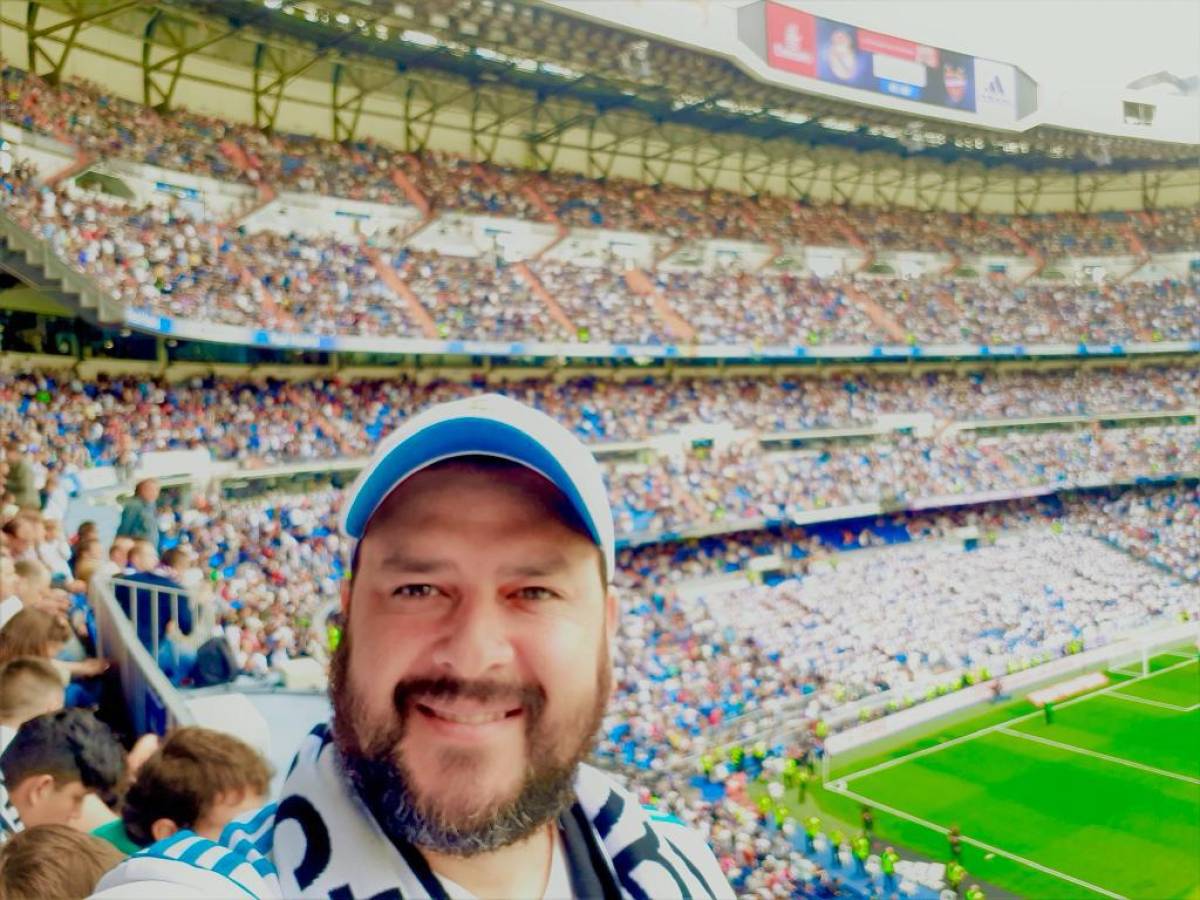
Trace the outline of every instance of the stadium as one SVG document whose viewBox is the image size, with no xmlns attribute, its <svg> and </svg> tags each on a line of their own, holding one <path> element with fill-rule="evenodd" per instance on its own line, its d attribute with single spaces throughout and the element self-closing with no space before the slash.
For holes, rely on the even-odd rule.
<svg viewBox="0 0 1200 900">
<path fill-rule="evenodd" d="M 1121 71 L 1103 92 L 985 24 L 999 4 L 909 4 L 911 23 L 880 4 L 753 0 L 1 0 L 0 26 L 0 897 L 611 897 L 1200 898 L 1200 86 L 1194 70 Z M 1136 30 L 1133 4 L 1097 4 L 1096 35 L 1124 15 Z M 1195 35 L 1195 10 L 1141 7 Z M 1047 2 L 1044 27 L 1079 15 Z M 392 592 L 389 570 L 414 576 Z"/>
</svg>

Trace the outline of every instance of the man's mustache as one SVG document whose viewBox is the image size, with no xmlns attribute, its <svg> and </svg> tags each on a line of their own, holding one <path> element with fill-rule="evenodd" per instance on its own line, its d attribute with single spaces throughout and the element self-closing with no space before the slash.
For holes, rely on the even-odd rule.
<svg viewBox="0 0 1200 900">
<path fill-rule="evenodd" d="M 409 678 L 399 681 L 393 691 L 393 707 L 403 716 L 411 710 L 414 702 L 421 700 L 448 700 L 461 699 L 484 703 L 500 701 L 522 707 L 531 722 L 536 721 L 545 705 L 546 697 L 544 690 L 537 685 L 514 685 L 491 680 L 465 680 L 443 676 L 435 678 L 421 677 Z"/>
</svg>

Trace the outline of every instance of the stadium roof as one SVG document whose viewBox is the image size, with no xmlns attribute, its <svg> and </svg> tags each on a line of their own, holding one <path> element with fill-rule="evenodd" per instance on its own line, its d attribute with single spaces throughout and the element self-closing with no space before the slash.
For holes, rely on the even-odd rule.
<svg viewBox="0 0 1200 900">
<path fill-rule="evenodd" d="M 372 136 L 413 151 L 434 147 L 535 168 L 563 168 L 602 178 L 611 174 L 747 192 L 788 192 L 811 199 L 973 210 L 986 196 L 990 211 L 1091 210 L 1099 197 L 1112 195 L 1097 207 L 1151 207 L 1189 201 L 1200 184 L 1195 147 L 1115 138 L 1106 143 L 1104 158 L 1094 154 L 1094 136 L 1041 127 L 1020 135 L 974 125 L 925 119 L 763 84 L 724 59 L 639 37 L 632 52 L 630 32 L 578 19 L 545 5 L 499 0 L 117 0 L 101 7 L 86 0 L 29 0 L 6 4 L 2 25 L 25 33 L 26 66 L 51 77 L 77 72 L 152 105 L 168 108 L 179 103 L 268 127 L 344 139 Z M 140 76 L 122 91 L 115 70 L 97 79 L 95 65 L 67 60 L 79 51 L 128 63 Z"/>
</svg>

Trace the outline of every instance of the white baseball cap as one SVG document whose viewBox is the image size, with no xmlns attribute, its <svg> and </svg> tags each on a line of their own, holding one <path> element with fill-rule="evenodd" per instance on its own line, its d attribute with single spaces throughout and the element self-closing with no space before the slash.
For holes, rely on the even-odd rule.
<svg viewBox="0 0 1200 900">
<path fill-rule="evenodd" d="M 601 468 L 590 450 L 561 424 L 539 410 L 495 393 L 437 405 L 410 418 L 380 444 L 351 487 L 341 515 L 341 531 L 351 539 L 360 539 L 372 515 L 395 488 L 412 475 L 436 463 L 457 457 L 477 455 L 506 459 L 537 472 L 563 493 L 601 551 L 610 578 L 615 569 L 615 539 L 613 519 Z"/>
</svg>

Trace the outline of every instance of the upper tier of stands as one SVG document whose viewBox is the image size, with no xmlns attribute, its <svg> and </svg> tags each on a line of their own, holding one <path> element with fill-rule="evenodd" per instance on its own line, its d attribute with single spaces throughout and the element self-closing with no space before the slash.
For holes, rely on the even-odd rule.
<svg viewBox="0 0 1200 900">
<path fill-rule="evenodd" d="M 21 127 L 62 139 L 96 157 L 118 157 L 226 180 L 389 204 L 409 204 L 419 195 L 430 208 L 560 222 L 568 226 L 652 232 L 682 239 L 734 238 L 773 244 L 784 240 L 807 245 L 864 245 L 876 250 L 919 250 L 957 254 L 1022 255 L 1031 249 L 1048 258 L 1060 255 L 1141 255 L 1137 242 L 1154 253 L 1197 249 L 1199 223 L 1196 209 L 1174 209 L 1154 213 L 1009 217 L 968 217 L 948 213 L 811 206 L 776 196 L 749 197 L 720 190 L 698 191 L 667 185 L 651 186 L 619 179 L 593 180 L 569 173 L 536 173 L 474 162 L 432 151 L 413 156 L 367 140 L 343 143 L 290 134 L 269 134 L 182 109 L 166 115 L 119 97 L 92 83 L 72 79 L 56 87 L 10 66 L 2 72 L 0 117 Z"/>
<path fill-rule="evenodd" d="M 55 252 L 131 308 L 171 317 L 310 334 L 433 337 L 476 340 L 609 341 L 639 344 L 744 342 L 817 346 L 898 343 L 1005 344 L 1200 340 L 1200 273 L 1153 282 L 1039 283 L 929 275 L 913 278 L 701 271 L 646 273 L 611 260 L 598 266 L 559 261 L 508 264 L 493 256 L 462 257 L 408 250 L 390 235 L 375 235 L 370 242 L 331 235 L 255 233 L 221 222 L 195 220 L 180 210 L 154 204 L 140 206 L 66 184 L 40 185 L 30 166 L 20 162 L 0 178 L 0 205 L 27 231 L 47 241 Z"/>
</svg>

